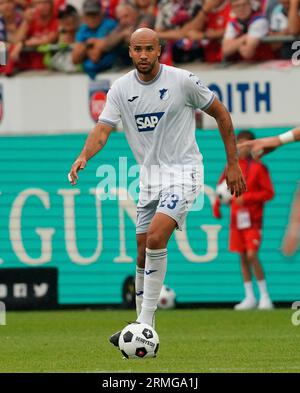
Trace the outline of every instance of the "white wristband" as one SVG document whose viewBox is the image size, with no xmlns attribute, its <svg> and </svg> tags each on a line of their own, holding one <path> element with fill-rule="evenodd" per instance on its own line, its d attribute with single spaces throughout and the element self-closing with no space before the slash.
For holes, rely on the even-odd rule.
<svg viewBox="0 0 300 393">
<path fill-rule="evenodd" d="M 292 131 L 288 131 L 288 132 L 283 133 L 279 135 L 278 136 L 279 140 L 280 139 L 281 144 L 284 144 L 289 143 L 294 141 L 295 139 L 294 135 Z"/>
</svg>

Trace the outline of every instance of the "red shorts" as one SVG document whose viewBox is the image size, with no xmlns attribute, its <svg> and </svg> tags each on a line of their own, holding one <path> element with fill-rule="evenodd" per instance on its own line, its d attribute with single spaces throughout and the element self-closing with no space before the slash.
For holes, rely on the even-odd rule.
<svg viewBox="0 0 300 393">
<path fill-rule="evenodd" d="M 247 229 L 243 229 L 231 228 L 230 231 L 230 243 L 229 245 L 230 251 L 237 252 L 241 253 L 250 250 L 258 251 L 261 243 L 261 229 L 251 228 Z"/>
</svg>

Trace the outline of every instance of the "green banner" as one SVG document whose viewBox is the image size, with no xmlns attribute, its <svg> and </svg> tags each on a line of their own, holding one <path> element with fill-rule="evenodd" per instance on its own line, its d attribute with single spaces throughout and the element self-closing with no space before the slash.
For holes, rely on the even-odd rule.
<svg viewBox="0 0 300 393">
<path fill-rule="evenodd" d="M 122 303 L 122 287 L 124 280 L 135 272 L 136 247 L 135 240 L 135 201 L 126 199 L 100 200 L 95 194 L 102 175 L 106 177 L 103 165 L 116 168 L 117 186 L 109 191 L 115 195 L 118 188 L 126 195 L 130 182 L 138 183 L 133 171 L 127 185 L 124 167 L 126 161 L 128 172 L 135 162 L 123 133 L 114 133 L 110 138 L 104 150 L 90 162 L 85 170 L 81 172 L 78 187 L 71 187 L 67 179 L 70 166 L 83 145 L 86 135 L 68 135 L 1 137 L 0 142 L 1 159 L 0 190 L 0 286 L 1 282 L 1 268 L 22 267 L 57 267 L 59 271 L 59 304 Z M 212 216 L 212 206 L 215 185 L 225 163 L 223 147 L 218 131 L 197 131 L 197 141 L 204 157 L 205 171 L 205 187 L 204 208 L 200 211 L 193 211 L 188 215 L 186 229 L 182 232 L 176 231 L 169 243 L 168 268 L 166 283 L 176 291 L 178 302 L 224 302 L 241 300 L 243 291 L 238 255 L 228 252 L 228 235 L 229 207 L 222 207 L 223 218 L 219 221 Z M 291 204 L 299 176 L 299 145 L 292 143 L 263 159 L 270 171 L 277 197 L 266 205 L 263 235 L 263 242 L 260 255 L 266 274 L 271 295 L 274 301 L 291 301 L 300 300 L 300 263 L 299 254 L 291 258 L 285 258 L 281 253 L 280 248 L 288 218 Z M 279 133 L 282 129 L 255 130 L 256 135 L 269 135 Z"/>
</svg>

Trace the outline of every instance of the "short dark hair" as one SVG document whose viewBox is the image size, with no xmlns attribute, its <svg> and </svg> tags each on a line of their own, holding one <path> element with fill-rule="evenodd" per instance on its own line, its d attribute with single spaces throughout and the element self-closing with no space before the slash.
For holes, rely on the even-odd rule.
<svg viewBox="0 0 300 393">
<path fill-rule="evenodd" d="M 240 140 L 240 139 L 253 140 L 255 139 L 255 135 L 252 131 L 248 130 L 241 130 L 237 135 L 237 139 Z"/>
<path fill-rule="evenodd" d="M 66 5 L 62 6 L 61 6 L 58 11 L 58 19 L 63 19 L 70 16 L 77 17 L 79 17 L 78 13 L 76 8 L 69 4 Z"/>
</svg>

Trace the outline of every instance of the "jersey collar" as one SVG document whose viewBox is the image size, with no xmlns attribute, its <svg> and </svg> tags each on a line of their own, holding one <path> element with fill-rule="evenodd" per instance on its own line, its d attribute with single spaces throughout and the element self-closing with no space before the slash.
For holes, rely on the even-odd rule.
<svg viewBox="0 0 300 393">
<path fill-rule="evenodd" d="M 156 82 L 159 78 L 162 72 L 163 68 L 163 64 L 160 64 L 160 68 L 156 76 L 152 80 L 147 82 L 143 81 L 139 78 L 137 70 L 135 70 L 134 74 L 136 79 L 140 84 L 145 85 L 150 85 Z"/>
</svg>

